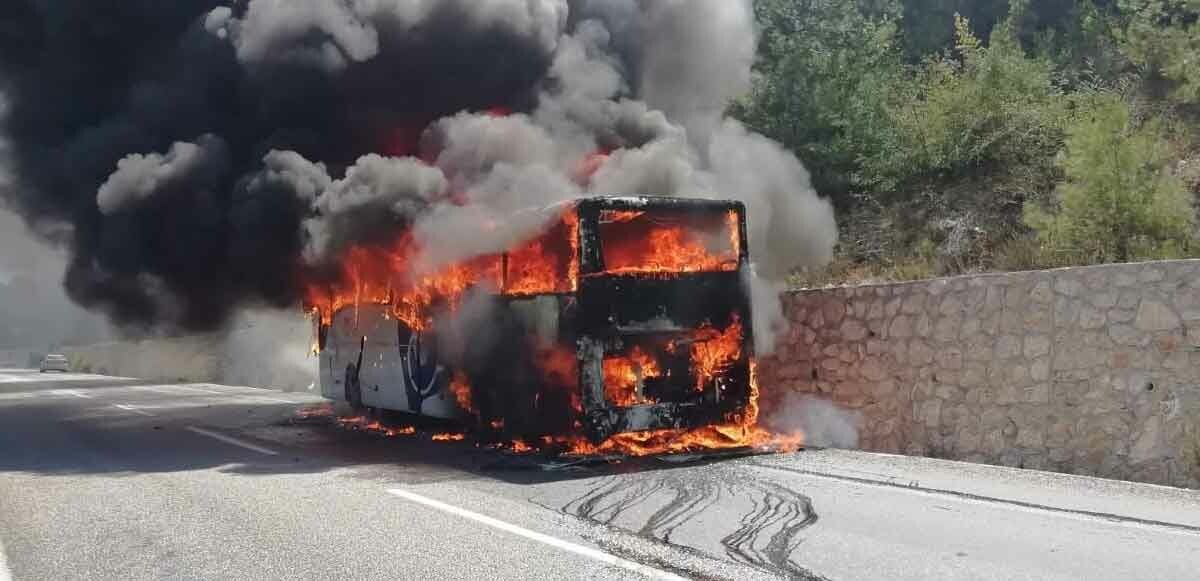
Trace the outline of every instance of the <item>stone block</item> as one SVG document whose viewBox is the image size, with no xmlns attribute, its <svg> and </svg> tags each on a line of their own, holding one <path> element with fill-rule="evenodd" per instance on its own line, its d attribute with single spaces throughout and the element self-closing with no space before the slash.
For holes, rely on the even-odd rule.
<svg viewBox="0 0 1200 581">
<path fill-rule="evenodd" d="M 1106 312 L 1090 305 L 1083 305 L 1079 312 L 1078 324 L 1080 328 L 1087 330 L 1099 329 L 1105 325 L 1106 321 Z"/>
<path fill-rule="evenodd" d="M 850 319 L 846 319 L 842 324 L 840 331 L 842 340 L 854 342 L 864 339 L 868 333 L 868 329 L 863 323 L 858 320 Z"/>
<path fill-rule="evenodd" d="M 1054 283 L 1054 289 L 1056 293 L 1068 297 L 1076 297 L 1080 295 L 1083 289 L 1083 285 L 1078 281 L 1068 275 L 1062 274 Z"/>
<path fill-rule="evenodd" d="M 962 374 L 960 383 L 963 387 L 971 388 L 987 385 L 987 375 L 986 366 L 980 363 L 971 362 L 966 364 Z"/>
<path fill-rule="evenodd" d="M 1051 399 L 1050 394 L 1051 389 L 1049 383 L 1039 383 L 1024 389 L 1024 396 L 1023 400 L 1027 403 L 1044 404 L 1050 403 Z"/>
<path fill-rule="evenodd" d="M 1033 382 L 1044 382 L 1050 380 L 1050 360 L 1047 358 L 1042 358 L 1034 361 L 1030 366 L 1030 377 Z"/>
<path fill-rule="evenodd" d="M 841 323 L 845 317 L 846 313 L 846 305 L 840 301 L 836 300 L 830 300 L 825 303 L 822 309 L 824 317 L 824 322 L 829 325 L 837 325 Z"/>
<path fill-rule="evenodd" d="M 1021 338 L 1013 335 L 1005 335 L 1000 337 L 996 344 L 994 355 L 995 359 L 1000 360 L 1011 359 L 1021 354 Z"/>
<path fill-rule="evenodd" d="M 1045 304 L 1050 303 L 1053 299 L 1053 292 L 1049 280 L 1040 280 L 1029 293 L 1029 298 L 1032 302 Z"/>
<path fill-rule="evenodd" d="M 876 382 L 880 381 L 886 377 L 886 369 L 879 359 L 871 357 L 865 360 L 859 367 L 859 371 L 864 379 L 869 381 Z"/>
<path fill-rule="evenodd" d="M 981 313 L 992 313 L 1000 310 L 1003 305 L 1004 287 L 993 285 L 987 288 L 984 304 Z"/>
<path fill-rule="evenodd" d="M 1142 267 L 1138 275 L 1138 283 L 1149 283 L 1162 281 L 1165 277 L 1165 271 L 1160 267 L 1152 265 Z"/>
<path fill-rule="evenodd" d="M 943 315 L 949 315 L 960 314 L 964 308 L 964 297 L 959 294 L 948 294 L 942 298 L 941 302 L 938 308 L 938 312 Z"/>
<path fill-rule="evenodd" d="M 1127 288 L 1136 286 L 1138 283 L 1136 273 L 1128 271 L 1127 269 L 1122 269 L 1115 272 L 1112 277 L 1112 281 L 1113 285 L 1119 288 Z"/>
<path fill-rule="evenodd" d="M 954 314 L 941 317 L 934 326 L 933 335 L 934 340 L 945 343 L 957 340 L 963 323 L 961 314 Z"/>
<path fill-rule="evenodd" d="M 929 365 L 934 361 L 935 351 L 929 345 L 922 341 L 914 340 L 909 345 L 908 351 L 909 361 L 910 365 Z"/>
<path fill-rule="evenodd" d="M 939 349 L 936 355 L 936 360 L 939 368 L 943 370 L 959 370 L 963 368 L 964 360 L 962 351 L 956 347 L 944 347 Z"/>
<path fill-rule="evenodd" d="M 1090 293 L 1086 300 L 1094 307 L 1105 310 L 1116 306 L 1119 294 L 1117 290 L 1113 289 L 1099 291 Z"/>
<path fill-rule="evenodd" d="M 896 297 L 886 303 L 884 308 L 885 312 L 885 317 L 890 318 L 896 316 L 900 311 L 903 301 L 903 297 Z"/>
<path fill-rule="evenodd" d="M 906 314 L 913 315 L 923 312 L 926 304 L 927 296 L 922 292 L 916 291 L 905 298 L 901 307 L 901 312 Z"/>
<path fill-rule="evenodd" d="M 1129 325 L 1121 324 L 1115 324 L 1108 327 L 1108 335 L 1115 344 L 1124 346 L 1135 347 L 1144 347 L 1149 345 L 1152 338 L 1151 336 Z"/>
<path fill-rule="evenodd" d="M 1137 329 L 1143 331 L 1166 331 L 1181 328 L 1181 318 L 1167 305 L 1159 301 L 1147 299 L 1143 301 L 1138 309 L 1134 324 Z"/>
<path fill-rule="evenodd" d="M 889 337 L 900 338 L 905 338 L 912 337 L 914 333 L 914 323 L 912 318 L 905 315 L 894 317 L 889 327 Z"/>
<path fill-rule="evenodd" d="M 1130 289 L 1121 291 L 1118 301 L 1117 307 L 1123 309 L 1136 309 L 1139 305 L 1142 299 L 1144 293 L 1139 290 Z"/>
<path fill-rule="evenodd" d="M 916 336 L 924 338 L 930 336 L 932 332 L 932 320 L 928 315 L 922 314 L 917 319 L 914 328 L 914 332 Z"/>
<path fill-rule="evenodd" d="M 1024 356 L 1028 359 L 1033 359 L 1044 356 L 1049 354 L 1051 345 L 1049 337 L 1043 336 L 1029 336 L 1024 339 Z"/>
<path fill-rule="evenodd" d="M 942 404 L 940 400 L 932 399 L 920 404 L 918 418 L 926 427 L 933 427 L 938 425 L 941 418 Z"/>
</svg>

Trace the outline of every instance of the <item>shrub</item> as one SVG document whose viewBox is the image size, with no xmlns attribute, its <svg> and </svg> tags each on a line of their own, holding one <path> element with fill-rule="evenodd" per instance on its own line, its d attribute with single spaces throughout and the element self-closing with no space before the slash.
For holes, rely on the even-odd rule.
<svg viewBox="0 0 1200 581">
<path fill-rule="evenodd" d="M 1066 177 L 1049 210 L 1032 203 L 1026 206 L 1025 220 L 1036 232 L 1044 250 L 1068 256 L 1072 262 L 1084 264 L 1181 257 L 1190 254 L 1194 245 L 1195 217 L 1191 199 L 1182 181 L 1169 170 L 1169 147 L 1157 122 L 1149 122 L 1139 127 L 1132 121 L 1128 105 L 1116 95 L 1101 94 L 1086 99 L 1069 129 L 1065 153 L 1059 162 Z"/>
</svg>

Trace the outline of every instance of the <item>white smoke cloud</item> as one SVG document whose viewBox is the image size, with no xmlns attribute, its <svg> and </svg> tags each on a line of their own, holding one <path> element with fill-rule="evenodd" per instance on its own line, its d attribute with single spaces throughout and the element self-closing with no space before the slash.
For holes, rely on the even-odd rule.
<svg viewBox="0 0 1200 581">
<path fill-rule="evenodd" d="M 862 416 L 857 412 L 842 408 L 830 401 L 811 395 L 788 392 L 782 401 L 763 411 L 762 421 L 764 426 L 778 433 L 803 433 L 805 445 L 821 448 L 853 449 L 859 446 L 859 424 Z"/>
<path fill-rule="evenodd" d="M 641 3 L 642 52 L 639 96 L 652 107 L 664 111 L 667 116 L 687 128 L 691 140 L 701 149 L 705 146 L 709 137 L 718 127 L 728 103 L 749 91 L 756 46 L 752 2 L 740 0 L 655 0 Z"/>
<path fill-rule="evenodd" d="M 131 154 L 118 161 L 117 168 L 99 188 L 96 200 L 102 214 L 112 214 L 148 199 L 161 192 L 185 184 L 215 184 L 224 172 L 228 163 L 228 157 L 225 144 L 218 136 L 204 135 L 194 142 L 175 142 L 166 153 Z"/>
</svg>

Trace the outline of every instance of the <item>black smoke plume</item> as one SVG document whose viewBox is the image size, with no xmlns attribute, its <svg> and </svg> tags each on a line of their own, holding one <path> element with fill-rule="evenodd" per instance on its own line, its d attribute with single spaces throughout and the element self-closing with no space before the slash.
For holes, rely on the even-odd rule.
<svg viewBox="0 0 1200 581">
<path fill-rule="evenodd" d="M 236 308 L 248 306 L 292 307 L 298 303 L 305 281 L 327 272 L 347 245 L 393 239 L 398 231 L 412 229 L 430 251 L 421 262 L 428 267 L 502 248 L 542 226 L 511 219 L 518 209 L 593 193 L 731 197 L 748 202 L 752 227 L 751 243 L 763 274 L 773 277 L 827 259 L 836 234 L 830 207 L 812 191 L 805 168 L 784 149 L 722 117 L 724 107 L 748 88 L 755 43 L 749 0 L 8 0 L 0 5 L 0 174 L 0 199 L 49 241 L 68 247 L 71 256 L 63 281 L 72 299 L 123 324 L 210 331 L 224 324 Z M 579 175 L 580 162 L 596 152 L 611 153 L 593 173 Z M 500 224 L 481 237 L 477 224 Z"/>
</svg>

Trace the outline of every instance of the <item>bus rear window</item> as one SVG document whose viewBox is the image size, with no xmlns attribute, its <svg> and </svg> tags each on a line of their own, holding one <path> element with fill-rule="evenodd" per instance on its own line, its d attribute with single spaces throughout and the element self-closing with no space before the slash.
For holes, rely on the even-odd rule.
<svg viewBox="0 0 1200 581">
<path fill-rule="evenodd" d="M 579 260 L 578 245 L 578 217 L 572 210 L 540 236 L 506 253 L 504 276 L 504 293 L 508 295 L 530 295 L 574 292 L 578 287 Z"/>
<path fill-rule="evenodd" d="M 735 211 L 702 213 L 691 211 L 636 210 L 603 210 L 600 216 L 599 234 L 605 274 L 656 274 L 736 271 L 739 265 L 741 246 L 738 215 Z"/>
</svg>

